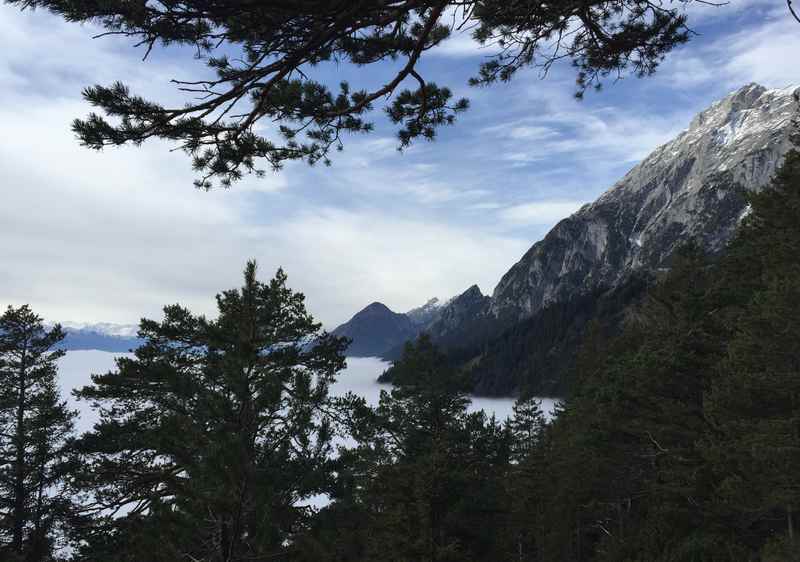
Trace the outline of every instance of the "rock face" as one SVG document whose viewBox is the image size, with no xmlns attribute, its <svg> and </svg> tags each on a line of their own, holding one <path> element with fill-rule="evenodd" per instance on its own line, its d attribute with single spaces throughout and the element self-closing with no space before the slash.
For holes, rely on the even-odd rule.
<svg viewBox="0 0 800 562">
<path fill-rule="evenodd" d="M 347 351 L 347 355 L 359 357 L 379 356 L 387 350 L 415 337 L 418 332 L 418 326 L 405 314 L 395 313 L 383 304 L 378 302 L 374 302 L 359 312 L 349 321 L 333 330 L 332 335 L 348 337 L 353 340 Z"/>
<path fill-rule="evenodd" d="M 437 316 L 433 321 L 422 327 L 424 331 L 429 332 L 435 340 L 455 331 L 460 331 L 464 324 L 483 312 L 490 301 L 490 297 L 483 295 L 478 286 L 473 285 L 463 293 L 452 299 L 444 306 L 440 310 Z"/>
<path fill-rule="evenodd" d="M 503 277 L 493 293 L 487 312 L 495 317 L 518 321 L 529 317 L 548 305 L 603 287 L 614 287 L 636 270 L 654 270 L 665 266 L 676 247 L 693 238 L 711 252 L 722 250 L 747 208 L 744 193 L 732 186 L 739 185 L 748 191 L 758 191 L 767 183 L 789 148 L 792 120 L 798 117 L 798 88 L 770 90 L 755 84 L 750 84 L 731 94 L 694 118 L 688 129 L 672 141 L 658 148 L 597 200 L 555 226 L 544 239 L 533 246 Z"/>
<path fill-rule="evenodd" d="M 491 298 L 482 293 L 477 285 L 474 285 L 461 294 L 451 299 L 444 304 L 437 307 L 435 313 L 427 317 L 427 322 L 417 324 L 417 332 L 415 336 L 423 332 L 428 333 L 441 347 L 450 349 L 464 347 L 471 348 L 475 343 L 486 340 L 490 330 L 496 331 L 493 321 L 485 315 Z M 380 356 L 387 360 L 397 360 L 402 354 L 405 341 L 384 351 Z M 414 310 L 406 314 L 411 315 Z"/>
<path fill-rule="evenodd" d="M 413 309 L 405 313 L 411 320 L 415 324 L 421 326 L 425 326 L 430 324 L 438 319 L 441 313 L 443 307 L 449 303 L 442 303 L 438 298 L 434 297 L 421 306 Z"/>
</svg>

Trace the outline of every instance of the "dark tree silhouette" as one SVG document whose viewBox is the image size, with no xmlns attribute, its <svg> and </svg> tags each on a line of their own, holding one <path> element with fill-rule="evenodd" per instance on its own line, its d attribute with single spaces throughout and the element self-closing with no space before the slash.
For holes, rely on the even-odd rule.
<svg viewBox="0 0 800 562">
<path fill-rule="evenodd" d="M 63 525 L 69 523 L 74 515 L 73 504 L 64 484 L 71 472 L 70 453 L 75 413 L 60 399 L 57 383 L 57 362 L 66 352 L 55 348 L 66 336 L 59 325 L 47 330 L 41 318 L 26 305 L 17 308 L 9 307 L 0 318 L 0 559 L 10 561 L 40 562 L 51 558 L 56 547 L 56 531 Z"/>
</svg>

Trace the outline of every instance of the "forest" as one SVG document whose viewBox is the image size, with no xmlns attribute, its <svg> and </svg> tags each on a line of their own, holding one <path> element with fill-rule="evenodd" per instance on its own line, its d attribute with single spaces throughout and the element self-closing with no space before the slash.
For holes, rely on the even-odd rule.
<svg viewBox="0 0 800 562">
<path fill-rule="evenodd" d="M 800 272 L 796 258 L 800 244 L 800 151 L 790 151 L 769 189 L 750 197 L 751 210 L 727 250 L 721 256 L 706 257 L 690 241 L 675 257 L 669 272 L 626 310 L 621 330 L 613 334 L 591 325 L 581 344 L 568 395 L 548 424 L 536 398 L 521 396 L 508 421 L 467 412 L 469 373 L 457 367 L 423 335 L 394 363 L 393 386 L 373 409 L 359 397 L 330 398 L 328 388 L 345 364 L 346 339 L 328 336 L 306 311 L 303 295 L 289 289 L 282 270 L 266 284 L 258 280 L 255 262 L 246 265 L 243 287 L 217 295 L 218 317 L 210 319 L 177 305 L 165 307 L 162 321 L 142 320 L 139 335 L 145 343 L 76 394 L 99 412 L 100 420 L 89 433 L 75 435 L 73 413 L 58 395 L 59 326 L 48 328 L 28 306 L 10 307 L 0 319 L 0 555 L 4 561 L 342 561 L 783 561 L 800 559 L 795 522 L 800 496 L 797 468 L 800 457 Z"/>
</svg>

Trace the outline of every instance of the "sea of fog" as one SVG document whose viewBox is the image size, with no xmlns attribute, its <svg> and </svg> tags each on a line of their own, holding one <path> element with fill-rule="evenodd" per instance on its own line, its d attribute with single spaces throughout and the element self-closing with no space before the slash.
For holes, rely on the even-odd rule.
<svg viewBox="0 0 800 562">
<path fill-rule="evenodd" d="M 97 417 L 86 402 L 77 402 L 71 394 L 71 390 L 89 384 L 91 374 L 104 373 L 116 368 L 114 360 L 119 354 L 93 350 L 85 351 L 70 351 L 60 360 L 59 371 L 61 391 L 71 408 L 77 409 L 81 414 L 76 427 L 81 432 L 91 429 Z M 346 370 L 341 374 L 331 390 L 332 395 L 340 396 L 350 392 L 363 397 L 372 405 L 377 405 L 381 389 L 389 389 L 389 385 L 377 384 L 377 378 L 390 364 L 376 358 L 348 358 Z M 511 415 L 514 398 L 495 398 L 473 397 L 470 407 L 470 412 L 482 409 L 489 415 L 494 414 L 498 421 L 503 421 Z M 550 415 L 554 407 L 555 400 L 548 398 L 542 398 L 542 409 Z"/>
</svg>

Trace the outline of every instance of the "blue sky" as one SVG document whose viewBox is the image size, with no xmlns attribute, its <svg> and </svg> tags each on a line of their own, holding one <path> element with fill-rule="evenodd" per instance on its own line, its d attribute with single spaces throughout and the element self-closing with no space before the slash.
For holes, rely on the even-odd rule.
<svg viewBox="0 0 800 562">
<path fill-rule="evenodd" d="M 68 128 L 71 120 L 89 112 L 79 93 L 84 86 L 122 79 L 137 92 L 159 100 L 181 100 L 168 80 L 188 77 L 204 68 L 180 50 L 161 52 L 142 63 L 142 52 L 115 38 L 91 39 L 95 28 L 66 23 L 43 12 L 19 12 L 7 6 L 0 7 L 0 30 L 7 46 L 0 55 L 0 113 L 4 203 L 0 209 L 0 303 L 29 303 L 49 320 L 134 323 L 142 316 L 158 317 L 163 304 L 180 302 L 199 312 L 213 313 L 213 294 L 238 284 L 245 259 L 257 258 L 264 278 L 283 265 L 293 287 L 307 294 L 310 310 L 330 328 L 376 299 L 401 312 L 435 297 L 448 298 L 475 283 L 490 294 L 502 274 L 557 221 L 598 196 L 647 154 L 685 128 L 694 114 L 727 93 L 753 80 L 771 88 L 800 83 L 800 25 L 789 17 L 784 3 L 777 0 L 733 0 L 726 7 L 690 7 L 690 24 L 699 35 L 667 59 L 656 77 L 643 80 L 628 78 L 574 101 L 574 75 L 568 66 L 555 69 L 544 81 L 535 69 L 519 74 L 513 82 L 482 90 L 465 85 L 485 54 L 466 35 L 455 36 L 423 61 L 424 75 L 471 99 L 472 109 L 433 143 L 420 142 L 400 155 L 392 127 L 376 112 L 376 133 L 349 138 L 331 168 L 293 165 L 262 180 L 251 178 L 226 191 L 195 191 L 188 159 L 162 142 L 95 153 L 79 147 Z M 342 66 L 323 69 L 326 80 L 350 80 L 354 87 L 375 85 L 392 70 L 389 66 L 365 70 Z"/>
</svg>

